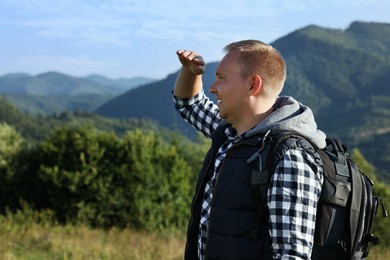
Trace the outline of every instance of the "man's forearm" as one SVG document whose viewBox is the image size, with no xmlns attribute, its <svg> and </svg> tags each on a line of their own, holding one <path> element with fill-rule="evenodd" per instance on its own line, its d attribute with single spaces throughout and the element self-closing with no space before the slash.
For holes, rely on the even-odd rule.
<svg viewBox="0 0 390 260">
<path fill-rule="evenodd" d="M 203 86 L 202 79 L 202 75 L 194 75 L 187 67 L 183 66 L 179 73 L 175 83 L 174 90 L 174 95 L 181 98 L 189 98 L 194 96 L 198 93 L 199 93 Z"/>
<path fill-rule="evenodd" d="M 179 59 L 182 64 L 182 67 L 176 80 L 174 88 L 174 95 L 180 98 L 190 98 L 194 96 L 199 93 L 203 86 L 202 79 L 202 75 L 205 71 L 205 63 L 202 57 L 197 53 L 192 51 L 186 50 L 178 50 L 176 53 Z"/>
</svg>

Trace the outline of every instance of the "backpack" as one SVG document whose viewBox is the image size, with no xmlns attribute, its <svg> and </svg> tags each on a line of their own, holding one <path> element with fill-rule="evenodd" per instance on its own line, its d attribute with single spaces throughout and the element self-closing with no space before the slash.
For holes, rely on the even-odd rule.
<svg viewBox="0 0 390 260">
<path fill-rule="evenodd" d="M 323 149 L 319 149 L 302 135 L 292 132 L 287 132 L 279 136 L 272 136 L 270 146 L 265 164 L 265 170 L 261 171 L 263 162 L 259 162 L 260 169 L 253 170 L 251 180 L 254 199 L 266 207 L 267 192 L 271 177 L 278 162 L 277 158 L 282 158 L 284 154 L 281 148 L 286 141 L 291 138 L 307 140 L 321 158 L 324 172 L 324 180 L 320 197 L 318 203 L 312 259 L 360 259 L 368 256 L 371 243 L 376 246 L 380 239 L 371 233 L 371 228 L 379 206 L 381 204 L 383 217 L 387 217 L 388 215 L 382 199 L 373 195 L 373 182 L 356 165 L 349 156 L 347 146 L 340 143 L 337 139 L 326 138 L 327 147 Z M 250 158 L 248 162 L 254 159 Z"/>
</svg>

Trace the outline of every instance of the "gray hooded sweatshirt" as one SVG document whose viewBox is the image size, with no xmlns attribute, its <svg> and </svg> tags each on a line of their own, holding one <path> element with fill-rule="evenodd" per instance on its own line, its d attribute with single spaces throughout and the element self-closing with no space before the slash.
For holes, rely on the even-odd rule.
<svg viewBox="0 0 390 260">
<path fill-rule="evenodd" d="M 276 134 L 282 131 L 293 131 L 301 134 L 313 142 L 317 147 L 323 149 L 326 145 L 326 137 L 325 133 L 318 129 L 311 109 L 291 97 L 285 96 L 280 96 L 275 103 L 273 112 L 264 120 L 254 128 L 246 133 L 246 137 L 249 137 L 255 134 L 264 133 L 271 129 L 271 134 Z"/>
</svg>

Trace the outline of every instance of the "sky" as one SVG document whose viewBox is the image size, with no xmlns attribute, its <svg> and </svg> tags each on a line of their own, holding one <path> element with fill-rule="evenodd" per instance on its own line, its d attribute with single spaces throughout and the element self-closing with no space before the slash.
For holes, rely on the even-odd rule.
<svg viewBox="0 0 390 260">
<path fill-rule="evenodd" d="M 154 0 L 0 0 L 0 76 L 10 73 L 26 73 L 36 75 L 50 71 L 54 71 L 78 77 L 97 74 L 114 79 L 121 78 L 143 77 L 162 79 L 181 68 L 175 53 L 179 48 L 193 50 L 201 54 L 207 62 L 219 61 L 224 55 L 223 49 L 226 44 L 243 39 L 256 39 L 270 43 L 294 31 L 310 25 L 317 25 L 325 28 L 346 30 L 353 21 L 390 23 L 390 0 L 239 0 L 210 0 L 204 1 Z"/>
</svg>

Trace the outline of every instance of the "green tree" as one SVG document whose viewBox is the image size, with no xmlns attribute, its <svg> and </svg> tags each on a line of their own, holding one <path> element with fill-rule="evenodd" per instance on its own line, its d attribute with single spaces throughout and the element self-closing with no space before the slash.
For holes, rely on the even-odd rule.
<svg viewBox="0 0 390 260">
<path fill-rule="evenodd" d="M 199 173 L 203 164 L 204 157 L 209 149 L 211 144 L 211 140 L 207 139 L 204 135 L 200 134 L 199 133 L 195 141 L 195 142 L 176 132 L 172 132 L 168 138 L 170 144 L 176 148 L 178 152 L 188 164 L 191 170 L 191 184 L 192 188 L 194 188 Z"/>
<path fill-rule="evenodd" d="M 15 174 L 16 163 L 19 155 L 22 149 L 23 139 L 17 131 L 6 123 L 0 123 L 0 210 L 4 211 L 5 207 L 10 207 L 8 206 L 14 205 L 16 199 L 16 191 L 14 187 L 13 179 Z"/>
<path fill-rule="evenodd" d="M 26 196 L 35 198 L 33 200 L 37 207 L 45 207 L 53 209 L 60 221 L 72 221 L 81 220 L 95 224 L 102 224 L 102 213 L 97 206 L 101 203 L 105 203 L 102 198 L 106 198 L 109 193 L 109 188 L 111 184 L 109 180 L 111 178 L 107 173 L 107 169 L 111 169 L 111 166 L 115 166 L 117 162 L 115 154 L 119 148 L 120 141 L 112 134 L 104 132 L 98 132 L 90 128 L 59 128 L 46 140 L 39 145 L 35 152 L 29 156 L 33 156 L 31 165 L 27 174 L 36 176 L 30 176 L 31 183 L 35 183 L 38 190 L 33 191 L 36 195 Z M 106 158 L 111 155 L 113 158 Z"/>
<path fill-rule="evenodd" d="M 153 133 L 146 134 L 138 130 L 129 132 L 125 137 L 124 142 L 124 148 L 126 152 L 126 160 L 128 168 L 128 174 L 131 193 L 131 199 L 132 205 L 131 209 L 132 223 L 134 223 L 136 228 L 141 228 L 151 230 L 168 228 L 169 227 L 184 227 L 188 219 L 188 210 L 190 203 L 190 187 L 191 169 L 178 152 L 175 147 L 164 142 L 160 137 Z"/>
<path fill-rule="evenodd" d="M 0 170 L 10 170 L 10 165 L 11 167 L 15 157 L 20 151 L 22 147 L 21 145 L 22 145 L 23 140 L 19 133 L 11 126 L 6 123 L 0 123 Z"/>
<path fill-rule="evenodd" d="M 168 144 L 158 135 L 151 132 L 147 133 L 140 130 L 129 131 L 122 139 L 111 133 L 97 131 L 88 127 L 80 128 L 59 128 L 46 140 L 40 144 L 28 154 L 29 158 L 28 163 L 19 179 L 25 186 L 23 197 L 34 209 L 51 209 L 60 222 L 83 222 L 93 226 L 108 227 L 115 226 L 124 227 L 129 226 L 149 230 L 184 227 L 188 218 L 188 210 L 190 202 L 190 191 L 191 169 L 174 146 Z"/>
</svg>

